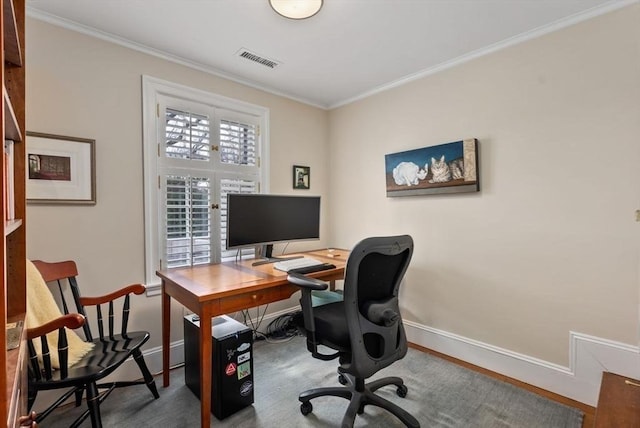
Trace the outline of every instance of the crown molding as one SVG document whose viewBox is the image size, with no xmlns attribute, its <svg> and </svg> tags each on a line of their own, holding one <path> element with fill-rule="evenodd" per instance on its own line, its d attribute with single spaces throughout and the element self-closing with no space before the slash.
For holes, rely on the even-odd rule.
<svg viewBox="0 0 640 428">
<path fill-rule="evenodd" d="M 64 18 L 41 11 L 27 5 L 26 10 L 28 17 L 35 19 L 57 26 L 115 44 L 152 56 L 181 65 L 246 86 L 298 102 L 325 110 L 327 109 L 327 105 L 322 105 L 307 99 L 298 97 L 292 95 L 257 83 L 217 69 L 213 67 L 197 62 L 193 61 L 141 44 L 132 41 Z"/>
<path fill-rule="evenodd" d="M 435 66 L 409 75 L 380 86 L 356 96 L 328 106 L 329 110 L 347 105 L 352 103 L 423 78 L 460 65 L 486 55 L 542 36 L 579 23 L 587 20 L 640 2 L 640 0 L 613 0 L 604 4 L 532 30 L 463 55 Z"/>
</svg>

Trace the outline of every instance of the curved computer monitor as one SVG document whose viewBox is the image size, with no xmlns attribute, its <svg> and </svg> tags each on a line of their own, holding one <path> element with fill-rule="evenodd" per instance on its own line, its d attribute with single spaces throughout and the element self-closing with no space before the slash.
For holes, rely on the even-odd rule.
<svg viewBox="0 0 640 428">
<path fill-rule="evenodd" d="M 306 240 L 315 240 L 320 238 L 320 196 L 301 196 L 258 194 L 227 194 L 227 224 L 226 243 L 228 249 L 249 247 L 261 245 L 265 246 L 263 253 L 267 263 L 283 259 L 272 259 L 273 244 L 283 242 Z"/>
</svg>

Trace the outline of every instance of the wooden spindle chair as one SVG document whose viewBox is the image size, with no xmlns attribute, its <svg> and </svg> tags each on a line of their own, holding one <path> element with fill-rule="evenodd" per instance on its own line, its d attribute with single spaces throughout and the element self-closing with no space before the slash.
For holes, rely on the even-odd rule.
<svg viewBox="0 0 640 428">
<path fill-rule="evenodd" d="M 127 332 L 130 308 L 130 294 L 139 295 L 145 293 L 145 287 L 140 284 L 130 285 L 107 295 L 98 297 L 82 297 L 76 279 L 78 272 L 74 261 L 51 263 L 35 260 L 33 262 L 47 284 L 56 282 L 64 316 L 42 326 L 27 331 L 28 345 L 30 357 L 28 406 L 31 410 L 38 391 L 62 388 L 71 388 L 37 417 L 38 424 L 57 407 L 75 394 L 76 406 L 80 405 L 85 390 L 87 397 L 87 409 L 75 422 L 71 427 L 78 427 L 89 415 L 93 428 L 101 427 L 100 404 L 116 388 L 134 385 L 146 384 L 155 399 L 160 398 L 154 380 L 147 367 L 140 348 L 150 337 L 148 331 Z M 74 329 L 82 327 L 86 341 L 94 344 L 94 348 L 78 362 L 71 366 L 67 364 L 67 341 L 64 327 Z M 141 372 L 143 380 L 98 383 L 124 363 L 129 357 L 133 357 Z M 58 352 L 60 367 L 57 371 L 52 368 L 46 334 L 58 330 Z M 86 318 L 88 308 L 94 308 L 89 312 L 95 313 L 95 319 L 98 329 L 98 337 L 94 338 Z M 122 306 L 120 335 L 115 333 L 116 303 Z M 68 283 L 77 314 L 71 313 L 64 286 Z M 42 354 L 38 355 L 32 342 L 36 339 L 40 339 Z M 107 307 L 107 332 L 104 326 L 103 305 Z"/>
</svg>

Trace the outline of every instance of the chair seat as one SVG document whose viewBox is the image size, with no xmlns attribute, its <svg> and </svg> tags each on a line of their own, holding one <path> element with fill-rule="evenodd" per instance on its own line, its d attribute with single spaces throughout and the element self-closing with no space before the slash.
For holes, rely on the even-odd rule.
<svg viewBox="0 0 640 428">
<path fill-rule="evenodd" d="M 137 349 L 148 340 L 150 336 L 148 332 L 144 331 L 138 332 L 127 332 L 126 336 L 116 335 L 112 338 L 98 339 L 93 340 L 94 348 L 79 361 L 68 369 L 68 374 L 66 378 L 62 379 L 60 370 L 54 370 L 52 380 L 31 381 L 32 385 L 41 390 L 55 389 L 68 386 L 76 386 L 79 380 L 87 382 L 94 382 L 106 376 L 119 367 L 121 363 L 132 355 L 132 351 Z"/>
<path fill-rule="evenodd" d="M 347 325 L 347 321 L 344 315 L 344 302 L 340 301 L 322 305 L 314 308 L 314 313 L 316 334 L 320 342 L 337 350 L 348 350 L 350 346 L 349 330 Z M 294 321 L 298 328 L 304 331 L 304 322 L 302 314 L 300 312 Z"/>
</svg>

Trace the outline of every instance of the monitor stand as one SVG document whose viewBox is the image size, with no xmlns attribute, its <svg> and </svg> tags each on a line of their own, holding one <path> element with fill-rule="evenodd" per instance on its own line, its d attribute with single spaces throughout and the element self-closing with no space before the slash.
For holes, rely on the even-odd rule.
<svg viewBox="0 0 640 428">
<path fill-rule="evenodd" d="M 262 259 L 252 263 L 252 266 L 256 266 L 273 263 L 280 261 L 296 259 L 305 257 L 300 255 L 295 256 L 279 257 L 272 257 L 273 248 L 272 244 L 262 245 L 262 253 L 263 257 Z"/>
</svg>

